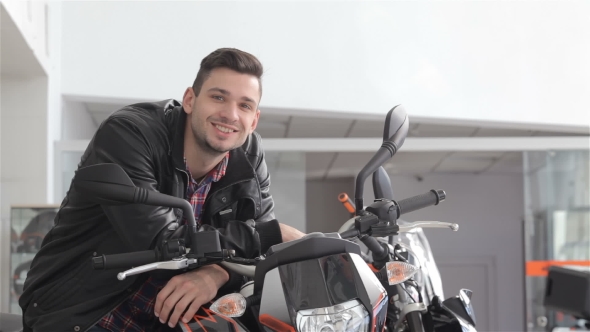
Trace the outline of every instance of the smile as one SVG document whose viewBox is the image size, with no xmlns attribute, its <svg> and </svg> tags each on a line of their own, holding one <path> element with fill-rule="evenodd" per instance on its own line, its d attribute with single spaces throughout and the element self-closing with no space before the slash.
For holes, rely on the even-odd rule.
<svg viewBox="0 0 590 332">
<path fill-rule="evenodd" d="M 218 125 L 215 125 L 216 128 L 221 131 L 225 133 L 232 133 L 236 131 L 229 128 Z"/>
</svg>

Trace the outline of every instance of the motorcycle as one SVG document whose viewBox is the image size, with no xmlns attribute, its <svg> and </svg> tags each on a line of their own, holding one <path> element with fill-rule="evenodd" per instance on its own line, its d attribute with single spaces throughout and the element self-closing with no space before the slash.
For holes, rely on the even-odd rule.
<svg viewBox="0 0 590 332">
<path fill-rule="evenodd" d="M 181 239 L 170 241 L 161 249 L 91 257 L 94 269 L 127 269 L 116 276 L 121 281 L 130 276 L 156 270 L 175 270 L 186 271 L 210 264 L 220 264 L 233 271 L 249 278 L 239 292 L 224 295 L 200 309 L 188 323 L 179 323 L 176 330 L 187 332 L 224 331 L 246 332 L 251 331 L 283 332 L 382 331 L 474 331 L 475 320 L 470 302 L 470 292 L 464 291 L 458 296 L 442 301 L 436 295 L 426 305 L 420 293 L 412 294 L 412 288 L 418 287 L 413 277 L 420 269 L 410 263 L 410 252 L 402 246 L 381 242 L 376 238 L 386 238 L 421 227 L 457 228 L 456 224 L 429 222 L 401 225 L 396 222 L 402 214 L 441 203 L 447 195 L 443 190 L 432 190 L 427 193 L 398 201 L 381 197 L 365 208 L 363 204 L 363 183 L 403 146 L 409 123 L 405 110 L 397 105 L 387 114 L 384 131 L 384 142 L 375 155 L 359 173 L 356 180 L 355 197 L 356 213 L 344 231 L 331 233 L 311 233 L 300 239 L 272 246 L 263 256 L 252 258 L 237 257 L 234 251 L 221 248 L 218 231 L 198 231 L 189 201 L 136 187 L 121 167 L 115 164 L 99 164 L 81 168 L 76 172 L 72 184 L 76 190 L 101 204 L 146 204 L 182 209 L 187 220 L 190 243 L 186 243 Z M 371 255 L 363 255 L 359 242 L 367 247 Z"/>
<path fill-rule="evenodd" d="M 407 301 L 406 294 L 413 299 L 409 289 L 416 284 L 412 277 L 419 269 L 408 262 L 408 251 L 400 246 L 380 242 L 376 238 L 393 236 L 420 227 L 440 227 L 456 229 L 456 224 L 429 222 L 399 226 L 396 221 L 402 214 L 441 203 L 447 195 L 441 190 L 433 190 L 425 194 L 398 201 L 381 197 L 364 209 L 363 200 L 363 185 L 368 176 L 374 173 L 402 146 L 408 131 L 409 122 L 404 109 L 397 105 L 386 116 L 383 145 L 357 176 L 355 194 L 356 216 L 349 224 L 349 229 L 339 233 L 311 233 L 300 239 L 272 246 L 263 257 L 250 258 L 236 257 L 234 251 L 221 249 L 217 231 L 198 231 L 191 210 L 190 204 L 185 200 L 138 188 L 117 164 L 104 164 L 89 166 L 78 170 L 73 181 L 73 188 L 103 204 L 148 204 L 181 208 L 189 218 L 190 245 L 187 249 L 181 241 L 173 246 L 178 255 L 169 261 L 158 261 L 159 252 L 149 251 L 92 257 L 95 268 L 121 268 L 137 266 L 118 274 L 118 279 L 122 280 L 129 276 L 159 269 L 188 270 L 211 264 L 218 263 L 251 279 L 238 293 L 224 295 L 200 311 L 190 323 L 179 326 L 182 331 L 206 331 L 215 329 L 229 331 L 389 331 L 433 331 L 474 330 L 475 321 L 470 301 L 470 292 L 464 291 L 459 296 L 442 301 L 436 296 L 426 305 L 421 297 L 418 301 Z M 371 252 L 372 261 L 369 265 L 362 257 L 360 247 L 354 240 L 362 242 Z M 397 300 L 403 305 L 398 310 L 389 309 Z M 255 319 L 239 319 L 249 316 Z M 209 323 L 220 324 L 212 327 Z"/>
</svg>

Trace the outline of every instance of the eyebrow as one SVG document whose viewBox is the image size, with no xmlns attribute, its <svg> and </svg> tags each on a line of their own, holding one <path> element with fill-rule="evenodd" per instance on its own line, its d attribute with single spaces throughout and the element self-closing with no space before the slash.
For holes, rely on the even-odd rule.
<svg viewBox="0 0 590 332">
<path fill-rule="evenodd" d="M 231 95 L 229 91 L 226 90 L 221 88 L 213 87 L 208 90 L 208 92 L 211 92 L 216 91 L 222 94 L 227 96 Z M 246 96 L 243 96 L 241 99 L 245 101 L 250 102 L 256 104 L 256 102 L 252 99 Z"/>
</svg>

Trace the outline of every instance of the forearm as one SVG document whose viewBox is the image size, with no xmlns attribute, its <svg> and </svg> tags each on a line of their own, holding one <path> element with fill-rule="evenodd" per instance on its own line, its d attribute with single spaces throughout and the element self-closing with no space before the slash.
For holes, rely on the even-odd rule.
<svg viewBox="0 0 590 332">
<path fill-rule="evenodd" d="M 282 239 L 283 242 L 286 242 L 298 239 L 304 236 L 306 234 L 286 224 L 279 223 L 280 227 Z"/>
<path fill-rule="evenodd" d="M 170 279 L 162 290 L 158 293 L 154 307 L 154 315 L 159 318 L 161 323 L 167 323 L 171 327 L 175 327 L 181 316 L 184 323 L 189 322 L 202 305 L 212 300 L 216 295 L 220 287 L 228 281 L 229 275 L 224 269 L 217 265 L 207 265 L 189 272 L 178 275 Z"/>
<path fill-rule="evenodd" d="M 229 279 L 229 275 L 227 271 L 220 266 L 216 264 L 207 265 L 200 268 L 192 272 L 198 273 L 203 277 L 207 279 L 207 281 L 210 285 L 214 286 L 216 290 L 222 287 Z"/>
</svg>

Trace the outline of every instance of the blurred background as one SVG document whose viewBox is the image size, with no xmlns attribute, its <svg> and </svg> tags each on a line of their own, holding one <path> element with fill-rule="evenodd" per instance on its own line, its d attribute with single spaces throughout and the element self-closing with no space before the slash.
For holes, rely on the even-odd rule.
<svg viewBox="0 0 590 332">
<path fill-rule="evenodd" d="M 102 121 L 115 110 L 129 103 L 181 98 L 186 87 L 191 86 L 202 58 L 219 47 L 235 47 L 258 56 L 265 68 L 259 132 L 267 155 L 278 219 L 306 231 L 335 231 L 350 217 L 336 197 L 342 191 L 353 197 L 355 176 L 380 146 L 385 115 L 394 105 L 404 105 L 410 120 L 410 133 L 401 151 L 385 165 L 398 200 L 432 189 L 445 189 L 448 199 L 439 206 L 406 215 L 408 221 L 435 220 L 460 223 L 460 232 L 426 231 L 441 274 L 446 297 L 456 294 L 460 288 L 471 288 L 479 331 L 548 331 L 557 326 L 572 325 L 572 317 L 543 308 L 544 266 L 555 260 L 590 266 L 590 2 L 586 1 L 404 1 L 388 2 L 354 1 L 341 2 L 161 1 L 0 1 L 1 43 L 0 119 L 1 179 L 0 312 L 20 312 L 17 302 L 28 267 L 65 194 L 84 149 Z M 365 187 L 365 202 L 373 200 L 370 180 Z"/>
</svg>

